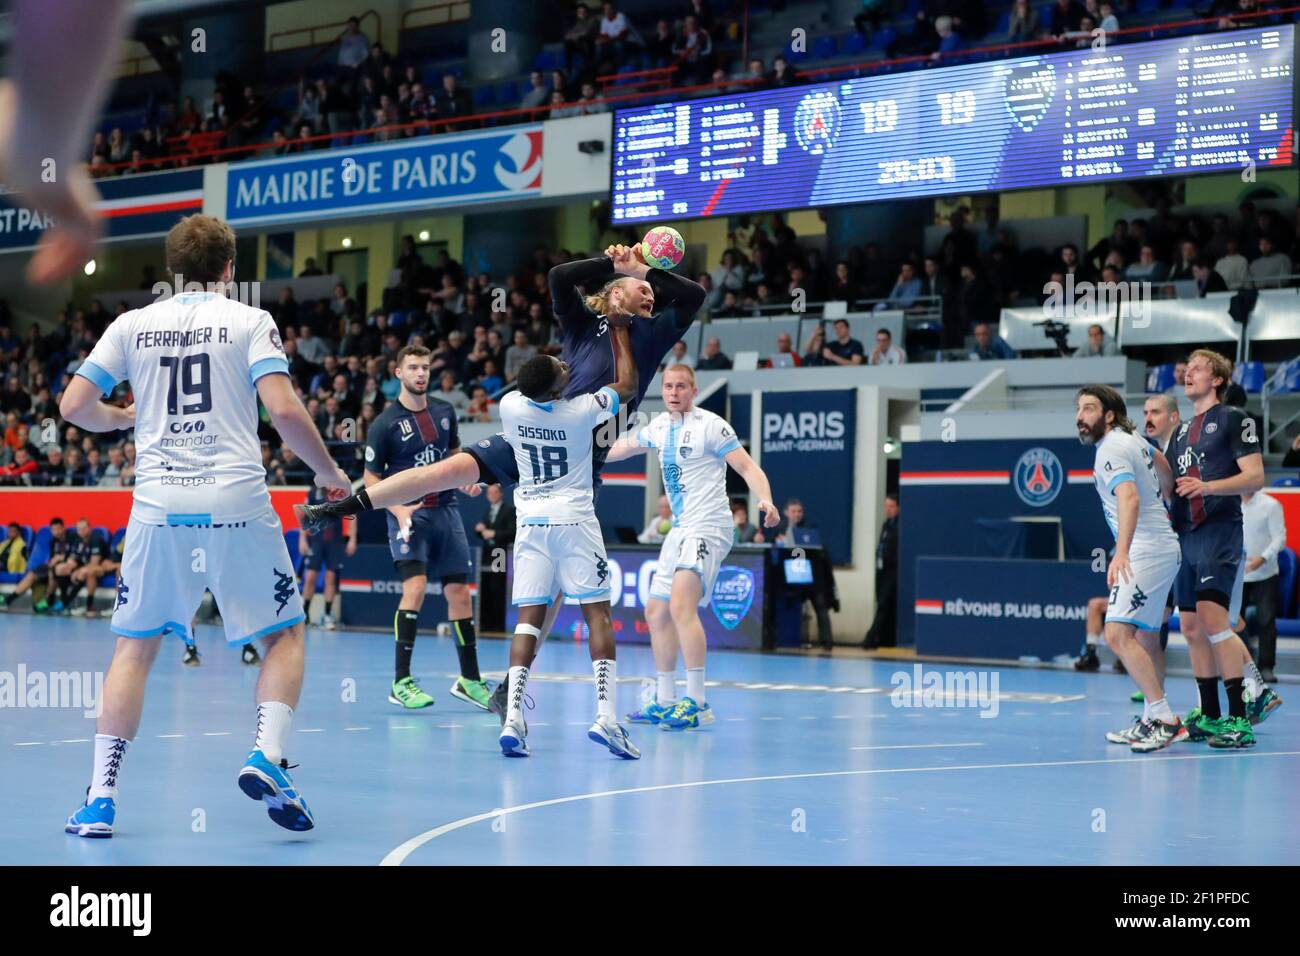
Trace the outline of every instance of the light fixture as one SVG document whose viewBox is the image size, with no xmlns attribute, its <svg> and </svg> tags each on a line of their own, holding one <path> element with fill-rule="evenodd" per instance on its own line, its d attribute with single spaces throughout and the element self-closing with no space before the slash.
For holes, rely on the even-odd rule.
<svg viewBox="0 0 1300 956">
<path fill-rule="evenodd" d="M 418 234 L 418 238 L 420 242 L 426 242 L 430 239 L 430 234 L 428 230 L 421 230 Z"/>
<path fill-rule="evenodd" d="M 95 273 L 97 266 L 96 260 L 92 259 L 87 261 L 84 267 L 84 274 L 87 276 L 91 276 Z"/>
<path fill-rule="evenodd" d="M 351 248 L 352 244 L 352 239 L 349 237 L 344 237 L 341 242 L 342 247 L 345 249 Z"/>
</svg>

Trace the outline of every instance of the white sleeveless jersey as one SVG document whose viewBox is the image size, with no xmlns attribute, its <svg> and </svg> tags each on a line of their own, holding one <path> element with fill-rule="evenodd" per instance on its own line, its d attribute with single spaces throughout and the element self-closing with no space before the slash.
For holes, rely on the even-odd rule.
<svg viewBox="0 0 1300 956">
<path fill-rule="evenodd" d="M 129 380 L 135 403 L 137 460 L 132 516 L 150 524 L 221 524 L 249 520 L 271 507 L 258 436 L 257 379 L 266 374 L 289 372 L 278 330 L 269 314 L 213 293 L 185 293 L 124 314 L 111 323 L 78 373 L 109 394 L 119 381 Z"/>
<path fill-rule="evenodd" d="M 693 532 L 715 533 L 730 539 L 733 533 L 734 522 L 726 492 L 726 455 L 741 446 L 732 428 L 719 415 L 697 407 L 684 414 L 665 412 L 659 414 L 635 436 L 636 444 L 658 450 L 664 487 L 674 515 L 674 526 L 686 528 Z"/>
<path fill-rule="evenodd" d="M 514 451 L 519 475 L 514 497 L 519 526 L 575 523 L 595 518 L 593 483 L 593 429 L 618 414 L 620 399 L 615 390 L 607 385 L 592 394 L 579 395 L 571 399 L 537 403 L 514 391 L 502 398 L 499 409 L 505 436 Z"/>
<path fill-rule="evenodd" d="M 1118 512 L 1115 492 L 1119 485 L 1127 481 L 1135 481 L 1139 498 L 1139 510 L 1137 523 L 1130 549 L 1131 554 L 1162 553 L 1179 549 L 1179 544 L 1161 493 L 1153 456 L 1154 449 L 1145 439 L 1118 429 L 1111 429 L 1097 446 L 1094 470 L 1095 484 L 1102 503 L 1105 518 L 1114 536 L 1118 537 Z"/>
</svg>

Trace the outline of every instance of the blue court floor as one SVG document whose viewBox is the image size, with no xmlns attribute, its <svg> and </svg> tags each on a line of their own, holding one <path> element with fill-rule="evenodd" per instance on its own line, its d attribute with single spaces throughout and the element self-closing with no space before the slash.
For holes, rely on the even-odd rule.
<svg viewBox="0 0 1300 956">
<path fill-rule="evenodd" d="M 1218 752 L 1185 743 L 1145 757 L 1105 742 L 1102 733 L 1130 722 L 1129 683 L 1123 676 L 1009 668 L 980 672 L 999 689 L 965 706 L 895 706 L 893 675 L 916 676 L 912 662 L 731 653 L 710 656 L 710 695 L 719 721 L 705 732 L 672 735 L 644 725 L 629 728 L 644 757 L 621 762 L 585 738 L 595 701 L 585 645 L 548 641 L 531 684 L 530 759 L 506 760 L 496 746 L 498 720 L 449 697 L 456 659 L 450 639 L 420 638 L 415 671 L 438 704 L 423 712 L 402 712 L 386 702 L 393 643 L 383 635 L 309 632 L 307 681 L 287 754 L 319 825 L 307 835 L 282 831 L 234 783 L 254 732 L 253 688 L 256 676 L 209 626 L 199 630 L 203 666 L 183 669 L 179 640 L 165 642 L 149 686 L 141 732 L 122 765 L 116 837 L 102 842 L 64 835 L 63 818 L 81 801 L 90 769 L 94 723 L 79 707 L 17 707 L 12 696 L 0 711 L 0 863 L 11 864 L 1102 864 L 1295 864 L 1300 858 L 1294 791 L 1300 776 L 1300 694 L 1294 684 L 1278 688 L 1289 702 L 1258 728 L 1259 746 L 1246 752 Z M 105 670 L 113 645 L 105 622 L 0 614 L 0 682 L 31 674 Z M 619 648 L 619 713 L 637 706 L 640 679 L 654 672 L 648 647 Z M 485 639 L 479 655 L 489 678 L 504 670 L 507 643 Z M 1193 702 L 1194 684 L 1184 677 L 1170 681 L 1170 699 L 1184 712 Z M 943 674 L 967 667 L 924 665 Z"/>
</svg>

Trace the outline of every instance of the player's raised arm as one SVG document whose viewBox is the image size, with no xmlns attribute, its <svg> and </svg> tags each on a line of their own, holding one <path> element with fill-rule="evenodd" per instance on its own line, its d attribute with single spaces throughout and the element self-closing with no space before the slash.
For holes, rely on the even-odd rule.
<svg viewBox="0 0 1300 956">
<path fill-rule="evenodd" d="M 606 462 L 614 462 L 621 461 L 646 452 L 649 446 L 641 444 L 636 433 L 631 432 L 619 438 L 611 447 L 606 457 Z"/>
<path fill-rule="evenodd" d="M 318 487 L 346 492 L 351 488 L 350 481 L 333 459 L 305 408 L 293 390 L 288 374 L 265 374 L 257 379 L 256 386 L 260 399 L 266 408 L 277 431 L 286 443 L 315 473 L 315 483 Z"/>
<path fill-rule="evenodd" d="M 724 455 L 724 460 L 745 480 L 748 487 L 757 500 L 759 511 L 762 517 L 762 526 L 768 528 L 776 526 L 780 520 L 780 514 L 773 502 L 769 479 L 761 468 L 744 448 L 737 446 Z"/>
<path fill-rule="evenodd" d="M 611 338 L 615 363 L 615 381 L 610 385 L 618 395 L 621 403 L 626 403 L 638 394 L 639 377 L 632 351 L 629 334 L 630 316 L 622 316 L 622 323 L 617 323 L 611 316 Z"/>
<path fill-rule="evenodd" d="M 585 321 L 590 317 L 584 306 L 580 287 L 589 283 L 603 283 L 614 277 L 614 264 L 608 255 L 590 259 L 579 260 L 554 266 L 547 275 L 554 313 L 561 325 Z"/>
</svg>

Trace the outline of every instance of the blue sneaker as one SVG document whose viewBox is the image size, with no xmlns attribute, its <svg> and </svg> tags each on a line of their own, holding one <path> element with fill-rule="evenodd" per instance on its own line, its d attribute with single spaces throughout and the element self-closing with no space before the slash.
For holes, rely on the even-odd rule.
<svg viewBox="0 0 1300 956">
<path fill-rule="evenodd" d="M 65 824 L 65 832 L 88 838 L 111 838 L 113 834 L 113 825 L 115 818 L 115 801 L 110 798 L 88 798 L 88 802 L 84 804 L 68 818 Z"/>
<path fill-rule="evenodd" d="M 643 704 L 640 710 L 632 712 L 627 715 L 628 722 L 639 723 L 658 724 L 671 713 L 676 703 L 668 704 L 661 704 L 656 701 L 652 700 Z"/>
<path fill-rule="evenodd" d="M 709 704 L 699 705 L 690 697 L 683 697 L 663 720 L 660 724 L 660 730 L 671 731 L 694 730 L 714 722 L 715 717 Z"/>
<path fill-rule="evenodd" d="M 284 828 L 294 831 L 305 831 L 314 828 L 314 818 L 305 801 L 297 791 L 288 773 L 289 766 L 286 760 L 282 760 L 278 766 L 271 763 L 259 749 L 253 749 L 238 776 L 238 784 L 241 790 L 251 798 L 265 802 L 271 820 Z"/>
</svg>

